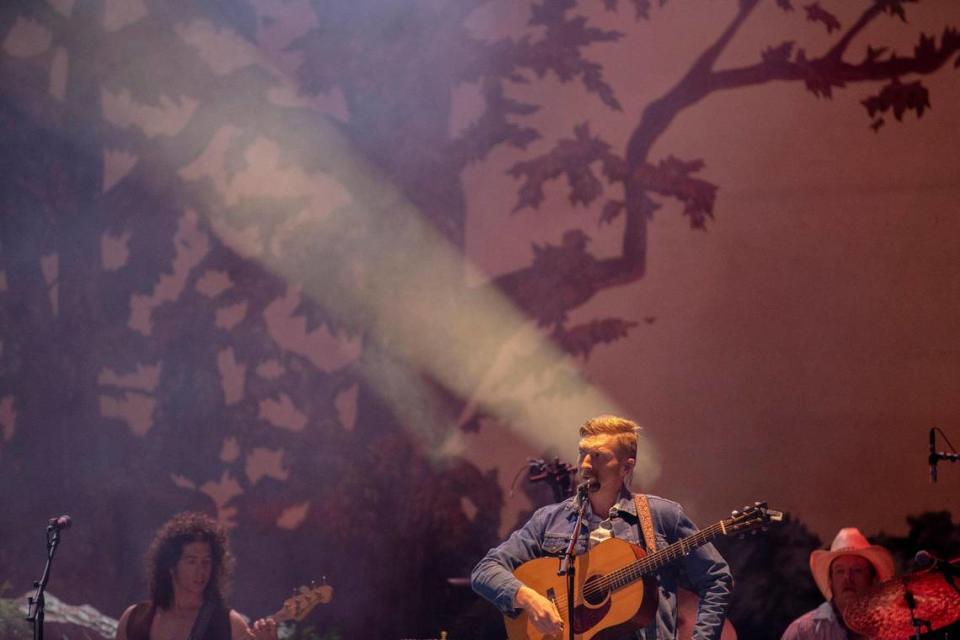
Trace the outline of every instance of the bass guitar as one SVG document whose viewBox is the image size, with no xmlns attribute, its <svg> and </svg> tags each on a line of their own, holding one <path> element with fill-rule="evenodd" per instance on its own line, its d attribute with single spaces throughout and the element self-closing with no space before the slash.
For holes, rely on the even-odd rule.
<svg viewBox="0 0 960 640">
<path fill-rule="evenodd" d="M 742 533 L 783 519 L 783 513 L 768 509 L 766 503 L 756 503 L 739 511 L 734 511 L 731 516 L 651 554 L 647 554 L 640 546 L 613 538 L 603 541 L 586 553 L 575 558 L 575 591 L 572 621 L 576 640 L 605 640 L 623 637 L 632 631 L 644 627 L 653 619 L 658 602 L 656 571 L 719 536 Z M 557 575 L 558 557 L 544 557 L 525 562 L 514 570 L 514 575 L 522 582 L 553 602 L 563 621 L 564 629 L 568 629 L 572 619 L 567 609 L 567 576 Z M 515 618 L 504 617 L 508 640 L 563 640 L 567 635 L 546 636 L 535 629 L 525 611 Z"/>
<path fill-rule="evenodd" d="M 301 586 L 293 596 L 285 600 L 281 608 L 269 617 L 278 623 L 289 621 L 300 621 L 318 605 L 327 603 L 331 601 L 333 593 L 332 587 L 326 584 L 316 586 Z"/>
</svg>

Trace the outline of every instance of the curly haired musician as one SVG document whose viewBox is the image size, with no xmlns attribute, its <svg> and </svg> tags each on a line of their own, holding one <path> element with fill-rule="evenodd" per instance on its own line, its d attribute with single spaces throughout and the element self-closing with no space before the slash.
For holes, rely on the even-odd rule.
<svg viewBox="0 0 960 640">
<path fill-rule="evenodd" d="M 237 612 L 225 605 L 224 588 L 233 564 L 224 529 L 213 519 L 201 513 L 186 512 L 174 516 L 159 529 L 147 554 L 151 600 L 130 606 L 119 619 L 116 640 L 277 640 L 276 623 L 270 619 L 257 620 L 251 629 Z"/>
<path fill-rule="evenodd" d="M 567 633 L 555 602 L 520 581 L 513 573 L 518 566 L 536 558 L 563 554 L 569 544 L 576 521 L 575 498 L 537 510 L 528 522 L 497 547 L 491 549 L 473 570 L 471 578 L 473 589 L 512 619 L 523 611 L 536 633 L 562 638 Z M 610 536 L 645 548 L 636 501 L 628 487 L 636 462 L 638 425 L 630 420 L 613 416 L 601 416 L 587 421 L 580 429 L 578 466 L 582 480 L 595 480 L 584 522 L 586 526 L 578 536 L 576 552 L 582 554 Z M 681 585 L 698 593 L 700 602 L 692 636 L 699 640 L 720 638 L 733 583 L 728 565 L 711 544 L 705 544 L 659 570 L 657 591 L 649 590 L 656 599 L 650 623 L 624 637 L 648 640 L 675 638 L 677 627 L 677 590 Z M 660 549 L 698 531 L 677 503 L 655 496 L 647 496 L 655 546 Z"/>
</svg>

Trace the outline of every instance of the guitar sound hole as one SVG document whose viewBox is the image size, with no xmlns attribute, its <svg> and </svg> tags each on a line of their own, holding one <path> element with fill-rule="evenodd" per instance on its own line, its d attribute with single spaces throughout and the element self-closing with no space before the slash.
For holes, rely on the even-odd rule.
<svg viewBox="0 0 960 640">
<path fill-rule="evenodd" d="M 601 580 L 601 576 L 592 576 L 586 580 L 583 589 L 584 600 L 591 606 L 598 606 L 604 602 L 608 596 L 608 592 L 602 585 Z"/>
</svg>

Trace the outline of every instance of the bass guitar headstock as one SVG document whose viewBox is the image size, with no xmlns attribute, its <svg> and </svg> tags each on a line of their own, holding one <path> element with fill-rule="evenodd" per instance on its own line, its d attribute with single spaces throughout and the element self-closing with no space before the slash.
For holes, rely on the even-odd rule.
<svg viewBox="0 0 960 640">
<path fill-rule="evenodd" d="M 333 593 L 333 588 L 329 584 L 314 585 L 308 586 L 302 586 L 295 590 L 295 595 L 285 600 L 281 609 L 272 616 L 275 621 L 280 622 L 292 620 L 300 621 L 319 604 L 325 604 L 331 601 Z"/>
<path fill-rule="evenodd" d="M 785 517 L 783 512 L 769 509 L 766 502 L 756 502 L 752 505 L 743 507 L 743 509 L 733 511 L 730 518 L 722 521 L 723 532 L 728 535 L 735 534 L 740 534 L 750 531 L 756 532 L 756 530 L 772 522 L 781 522 Z"/>
</svg>

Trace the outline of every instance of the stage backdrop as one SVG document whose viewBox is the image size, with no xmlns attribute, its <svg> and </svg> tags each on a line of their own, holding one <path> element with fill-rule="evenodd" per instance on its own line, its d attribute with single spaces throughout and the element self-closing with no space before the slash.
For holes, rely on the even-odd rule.
<svg viewBox="0 0 960 640">
<path fill-rule="evenodd" d="M 435 637 L 442 625 L 493 613 L 448 579 L 465 577 L 479 557 L 551 494 L 545 486 L 514 479 L 532 457 L 574 462 L 576 429 L 587 417 L 606 412 L 625 414 L 645 427 L 635 487 L 681 501 L 698 523 L 712 522 L 747 502 L 764 499 L 806 525 L 802 543 L 828 542 L 842 525 L 902 537 L 911 513 L 960 509 L 960 465 L 941 464 L 939 484 L 928 482 L 927 433 L 937 426 L 960 445 L 960 147 L 959 4 L 946 0 L 829 1 L 465 0 L 7 0 L 0 9 L 0 571 L 9 596 L 24 593 L 41 572 L 45 519 L 68 512 L 75 520 L 58 554 L 51 590 L 69 603 L 87 602 L 114 616 L 145 592 L 141 557 L 157 525 L 181 509 L 208 511 L 229 527 L 239 562 L 233 603 L 252 616 L 274 611 L 292 587 L 326 576 L 336 594 L 311 620 L 319 630 L 344 637 Z"/>
</svg>

